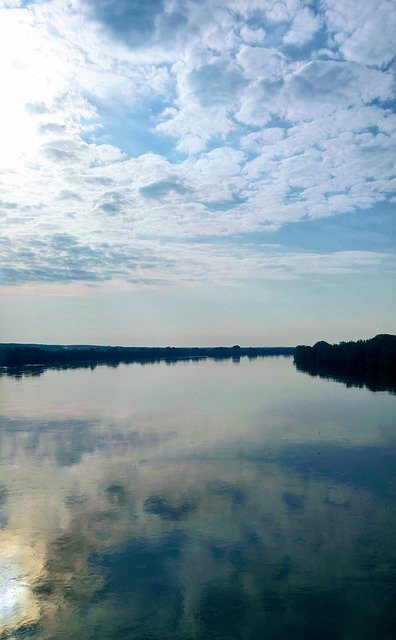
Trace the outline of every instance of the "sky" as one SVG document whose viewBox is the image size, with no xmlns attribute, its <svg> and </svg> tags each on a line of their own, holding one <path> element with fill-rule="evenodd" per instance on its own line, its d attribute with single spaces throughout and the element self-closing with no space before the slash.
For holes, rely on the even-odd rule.
<svg viewBox="0 0 396 640">
<path fill-rule="evenodd" d="M 0 341 L 26 342 L 119 344 L 130 345 L 294 345 L 323 339 L 333 342 L 395 332 L 395 122 L 394 61 L 395 6 L 390 0 L 136 0 L 3 0 L 0 6 L 0 290 Z"/>
</svg>

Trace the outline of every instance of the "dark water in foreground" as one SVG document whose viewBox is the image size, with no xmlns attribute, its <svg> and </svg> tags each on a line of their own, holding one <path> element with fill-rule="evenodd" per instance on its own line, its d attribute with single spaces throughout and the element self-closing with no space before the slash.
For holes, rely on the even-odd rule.
<svg viewBox="0 0 396 640">
<path fill-rule="evenodd" d="M 266 358 L 257 360 L 121 366 L 115 369 L 48 371 L 38 378 L 0 379 L 0 638 L 91 640 L 366 640 L 391 638 L 395 622 L 395 547 L 394 494 L 396 397 L 310 377 L 296 371 L 290 358 Z"/>
</svg>

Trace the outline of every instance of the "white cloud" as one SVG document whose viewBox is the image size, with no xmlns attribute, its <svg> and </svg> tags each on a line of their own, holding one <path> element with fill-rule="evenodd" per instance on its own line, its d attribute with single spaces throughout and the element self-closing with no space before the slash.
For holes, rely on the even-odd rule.
<svg viewBox="0 0 396 640">
<path fill-rule="evenodd" d="M 283 40 L 284 43 L 300 47 L 309 42 L 315 34 L 321 27 L 322 22 L 320 17 L 314 14 L 306 7 L 305 7 L 295 15 L 290 29 L 284 37 Z"/>
<path fill-rule="evenodd" d="M 277 0 L 265 3 L 265 15 L 268 20 L 275 23 L 280 22 L 286 22 L 292 20 L 294 15 L 296 14 L 301 7 L 302 2 L 301 4 L 300 0 Z"/>
<path fill-rule="evenodd" d="M 285 134 L 284 130 L 282 128 L 274 127 L 269 127 L 261 131 L 248 134 L 241 138 L 241 145 L 243 149 L 250 151 L 259 156 L 266 146 L 275 144 L 282 140 Z"/>
<path fill-rule="evenodd" d="M 180 110 L 172 109 L 164 112 L 165 121 L 156 126 L 157 132 L 176 137 L 178 141 L 177 145 L 180 151 L 190 154 L 194 154 L 206 149 L 208 142 L 215 136 L 220 136 L 224 137 L 234 128 L 234 124 L 227 115 L 227 109 L 224 107 L 210 107 L 203 109 L 199 106 L 193 104 Z"/>
<path fill-rule="evenodd" d="M 264 40 L 266 32 L 263 28 L 253 29 L 245 25 L 240 29 L 240 36 L 243 41 L 248 43 L 255 44 L 259 44 Z"/>
<path fill-rule="evenodd" d="M 55 0 L 22 8 L 0 9 L 0 41 L 4 86 L 0 110 L 2 141 L 0 149 L 0 223 L 4 236 L 15 240 L 19 258 L 11 268 L 22 273 L 22 278 L 39 278 L 52 264 L 61 236 L 70 235 L 74 240 L 63 245 L 61 271 L 51 270 L 51 278 L 77 277 L 80 268 L 81 278 L 134 277 L 130 266 L 135 248 L 141 265 L 150 264 L 153 254 L 161 256 L 161 267 L 152 279 L 204 278 L 205 269 L 217 271 L 222 282 L 263 272 L 266 277 L 291 277 L 310 272 L 307 265 L 313 264 L 319 273 L 326 273 L 324 258 L 292 258 L 256 255 L 254 259 L 235 249 L 222 259 L 223 246 L 191 245 L 182 239 L 201 236 L 227 236 L 281 228 L 284 223 L 329 216 L 371 207 L 392 194 L 394 116 L 384 104 L 393 97 L 393 79 L 389 70 L 378 68 L 389 60 L 388 26 L 384 26 L 390 3 L 381 2 L 375 19 L 370 18 L 371 2 L 361 12 L 356 4 L 334 2 L 315 16 L 302 0 L 280 2 L 236 0 L 230 3 L 165 3 L 153 0 L 157 22 L 148 15 L 145 38 L 131 42 L 132 22 L 127 33 L 84 0 Z M 377 263 L 371 254 L 328 258 L 336 271 Z M 311 41 L 316 32 L 322 39 L 317 52 L 311 50 L 308 58 L 293 57 L 291 44 L 298 48 Z M 166 265 L 158 237 L 178 240 L 169 255 L 173 266 Z M 45 242 L 33 260 L 27 245 L 33 240 Z M 137 141 L 144 150 L 132 158 L 130 150 Z M 331 31 L 329 41 L 319 29 L 323 24 Z M 59 238 L 45 256 L 45 245 Z M 363 53 L 362 38 L 370 39 Z M 341 55 L 343 60 L 321 59 Z M 91 251 L 98 251 L 98 263 Z"/>
<path fill-rule="evenodd" d="M 394 36 L 396 29 L 396 14 L 394 4 L 391 0 L 366 0 L 362 2 L 356 2 L 352 0 L 323 0 L 324 15 L 328 28 L 333 35 L 334 39 L 345 59 L 360 64 L 382 66 L 388 64 L 395 56 Z"/>
<path fill-rule="evenodd" d="M 165 245 L 152 241 L 137 239 L 127 241 L 122 237 L 107 243 L 99 234 L 94 238 L 79 237 L 66 232 L 47 232 L 38 240 L 29 235 L 15 237 L 13 243 L 4 237 L 0 243 L 0 253 L 3 267 L 1 285 L 8 284 L 14 285 L 38 281 L 49 283 L 57 282 L 64 283 L 82 282 L 93 284 L 110 280 L 122 280 L 134 284 L 198 283 L 225 284 L 237 284 L 252 278 L 260 280 L 292 280 L 308 275 L 334 275 L 378 268 L 390 262 L 390 256 L 384 253 L 364 251 L 344 251 L 328 253 L 309 253 L 285 252 L 277 245 L 251 245 L 247 253 L 246 248 L 233 244 L 223 246 L 210 242 L 192 244 L 180 241 Z"/>
<path fill-rule="evenodd" d="M 245 76 L 251 80 L 256 80 L 266 78 L 276 78 L 282 75 L 285 65 L 285 56 L 279 50 L 272 48 L 242 46 L 235 58 L 243 68 Z"/>
<path fill-rule="evenodd" d="M 242 106 L 237 115 L 241 121 L 252 125 L 263 126 L 274 116 L 285 118 L 293 122 L 304 120 L 311 120 L 347 107 L 366 104 L 378 100 L 385 101 L 392 98 L 394 90 L 394 81 L 391 72 L 382 72 L 372 69 L 362 69 L 351 63 L 321 60 L 299 65 L 289 65 L 282 78 L 265 80 L 253 84 L 245 91 Z"/>
</svg>

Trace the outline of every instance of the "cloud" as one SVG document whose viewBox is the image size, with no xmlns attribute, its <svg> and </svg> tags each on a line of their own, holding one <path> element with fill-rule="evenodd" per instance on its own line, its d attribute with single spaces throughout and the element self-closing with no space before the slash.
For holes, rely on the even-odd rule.
<svg viewBox="0 0 396 640">
<path fill-rule="evenodd" d="M 245 135 L 241 140 L 241 144 L 242 148 L 247 149 L 258 154 L 268 145 L 272 145 L 280 142 L 285 136 L 285 129 L 278 127 L 269 127 L 259 132 L 255 132 Z"/>
<path fill-rule="evenodd" d="M 0 209 L 5 210 L 13 210 L 18 208 L 18 204 L 15 202 L 6 201 L 0 200 Z"/>
<path fill-rule="evenodd" d="M 320 17 L 318 15 L 314 15 L 310 9 L 305 7 L 295 15 L 290 29 L 283 38 L 283 43 L 301 47 L 310 41 L 314 35 L 321 27 L 322 22 Z"/>
<path fill-rule="evenodd" d="M 191 72 L 189 80 L 193 89 L 197 94 L 200 105 L 207 107 L 227 103 L 235 98 L 240 90 L 247 84 L 241 71 L 236 65 L 228 63 L 225 61 L 217 61 L 203 66 Z"/>
<path fill-rule="evenodd" d="M 168 37 L 172 36 L 186 25 L 186 18 L 184 14 L 182 3 L 168 3 L 163 0 L 147 0 L 143 3 L 138 0 L 104 0 L 98 3 L 94 0 L 86 0 L 85 4 L 89 11 L 89 15 L 98 22 L 114 37 L 120 40 L 132 48 L 146 46 L 148 41 L 154 42 L 163 40 Z"/>
<path fill-rule="evenodd" d="M 153 0 L 149 2 L 74 0 L 67 4 L 38 1 L 25 8 L 10 4 L 0 10 L 0 48 L 8 90 L 0 105 L 1 146 L 0 150 L 1 232 L 13 240 L 15 255 L 8 245 L 3 278 L 13 282 L 32 280 L 98 282 L 110 279 L 136 279 L 166 282 L 205 282 L 205 268 L 228 284 L 242 277 L 300 277 L 311 272 L 302 266 L 301 257 L 293 257 L 293 266 L 261 256 L 237 255 L 236 249 L 222 256 L 225 237 L 233 247 L 239 234 L 269 233 L 287 224 L 367 209 L 387 201 L 394 189 L 393 172 L 395 117 L 390 108 L 395 89 L 390 68 L 390 3 L 383 0 L 375 7 L 369 0 L 362 8 L 348 1 L 310 5 L 304 1 L 235 0 L 225 3 Z M 196 238 L 217 238 L 218 247 L 206 244 L 203 256 L 194 243 Z M 65 233 L 74 238 L 74 243 L 58 244 Z M 357 269 L 369 264 L 368 257 L 360 256 Z M 315 257 L 318 273 L 328 273 Z M 340 255 L 336 258 L 337 269 L 343 269 Z"/>
<path fill-rule="evenodd" d="M 221 106 L 212 106 L 204 109 L 194 104 L 192 104 L 180 109 L 170 108 L 164 111 L 162 115 L 164 120 L 155 127 L 156 131 L 176 138 L 178 150 L 188 155 L 194 154 L 204 151 L 212 139 L 219 136 L 225 138 L 234 128 L 234 124 L 227 114 L 227 109 Z"/>
<path fill-rule="evenodd" d="M 73 191 L 66 189 L 62 189 L 58 194 L 58 196 L 57 196 L 60 200 L 71 201 L 75 200 L 76 201 L 80 201 L 82 200 L 81 196 L 77 193 Z"/>
<path fill-rule="evenodd" d="M 314 115 L 332 107 L 332 105 L 339 105 L 345 107 L 356 104 L 367 103 L 377 99 L 383 101 L 388 99 L 392 96 L 394 85 L 392 76 L 388 73 L 382 73 L 372 70 L 362 70 L 349 63 L 332 61 L 316 61 L 308 64 L 288 79 L 285 90 L 287 97 L 292 98 L 292 106 L 287 110 L 291 114 L 296 113 L 295 117 L 300 116 L 299 104 L 303 102 L 306 115 Z M 314 108 L 310 111 L 307 102 L 314 102 Z M 293 100 L 298 105 L 296 109 Z"/>
<path fill-rule="evenodd" d="M 26 106 L 26 110 L 31 114 L 39 114 L 39 115 L 48 113 L 49 111 L 48 107 L 47 106 L 44 102 L 40 101 L 34 101 L 36 102 L 27 103 Z"/>
<path fill-rule="evenodd" d="M 256 29 L 248 27 L 247 25 L 243 25 L 240 31 L 240 36 L 243 41 L 248 43 L 257 44 L 262 42 L 265 37 L 266 33 L 264 29 L 260 27 Z"/>
<path fill-rule="evenodd" d="M 242 46 L 239 51 L 236 57 L 237 61 L 243 68 L 245 76 L 252 80 L 256 80 L 264 78 L 276 78 L 282 76 L 282 72 L 286 64 L 286 59 L 284 54 L 275 48 L 253 47 L 249 46 Z"/>
<path fill-rule="evenodd" d="M 71 140 L 56 140 L 43 146 L 43 152 L 45 157 L 55 162 L 74 163 L 78 162 L 81 158 L 81 153 L 84 149 L 84 145 L 78 144 Z"/>
<path fill-rule="evenodd" d="M 356 3 L 351 0 L 324 0 L 322 4 L 328 29 L 332 35 L 336 44 L 345 59 L 358 64 L 369 65 L 381 67 L 391 62 L 395 57 L 394 40 L 394 35 L 396 28 L 396 15 L 393 2 L 386 0 L 367 0 L 363 3 Z"/>
<path fill-rule="evenodd" d="M 112 277 L 116 276 L 118 271 L 118 265 L 115 252 L 109 256 L 105 245 L 98 244 L 94 247 L 82 243 L 74 236 L 64 233 L 57 233 L 50 236 L 46 235 L 42 241 L 27 237 L 8 246 L 3 247 L 2 262 L 2 284 L 18 284 L 28 282 L 73 282 L 80 281 L 93 283 L 109 279 L 109 269 Z M 134 265 L 130 259 L 124 269 L 125 276 L 129 274 Z M 18 268 L 14 265 L 20 262 L 24 265 Z M 122 262 L 122 255 L 118 260 Z"/>
<path fill-rule="evenodd" d="M 285 118 L 293 122 L 312 119 L 348 107 L 369 104 L 376 100 L 383 101 L 391 99 L 394 91 L 394 81 L 391 73 L 385 73 L 370 69 L 362 69 L 351 63 L 327 60 L 310 62 L 285 70 L 284 74 L 257 82 L 247 90 L 237 117 L 242 121 L 252 125 L 263 126 L 275 116 Z"/>
<path fill-rule="evenodd" d="M 108 215 L 119 215 L 124 212 L 128 202 L 128 198 L 125 192 L 121 191 L 114 190 L 103 193 L 98 200 L 96 204 L 96 208 L 98 212 Z"/>
<path fill-rule="evenodd" d="M 320 254 L 310 253 L 285 252 L 280 245 L 251 245 L 247 254 L 246 247 L 239 245 L 237 239 L 226 245 L 203 240 L 197 243 L 179 240 L 166 244 L 132 237 L 107 240 L 107 234 L 98 233 L 89 241 L 63 231 L 42 234 L 41 238 L 25 235 L 12 238 L 3 237 L 0 243 L 1 273 L 1 285 L 12 285 L 37 282 L 60 283 L 82 282 L 92 284 L 114 280 L 120 280 L 141 285 L 178 283 L 183 284 L 194 284 L 213 283 L 224 285 L 240 283 L 252 278 L 262 280 L 292 280 L 308 274 L 327 275 L 362 271 L 392 264 L 390 256 L 386 253 L 367 251 L 344 251 Z M 115 203 L 115 211 L 104 211 L 108 216 L 118 215 L 119 211 Z"/>
<path fill-rule="evenodd" d="M 66 130 L 66 125 L 64 124 L 60 124 L 51 122 L 39 125 L 38 130 L 40 133 L 45 134 L 60 134 L 65 132 Z"/>
<path fill-rule="evenodd" d="M 176 180 L 161 180 L 142 187 L 139 190 L 140 194 L 147 198 L 151 198 L 156 199 L 161 198 L 168 195 L 172 193 L 180 194 L 184 194 L 189 191 L 186 187 L 181 184 Z"/>
</svg>

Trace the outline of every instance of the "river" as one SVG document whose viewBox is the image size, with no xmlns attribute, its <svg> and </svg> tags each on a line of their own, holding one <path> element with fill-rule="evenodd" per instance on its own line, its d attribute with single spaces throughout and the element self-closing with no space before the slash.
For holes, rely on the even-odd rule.
<svg viewBox="0 0 396 640">
<path fill-rule="evenodd" d="M 37 376 L 1 377 L 0 389 L 0 638 L 62 640 L 377 640 L 393 637 L 395 566 L 395 396 L 309 376 L 296 370 L 290 357 L 269 357 L 253 359 L 103 366 L 94 369 L 48 370 Z"/>
</svg>

